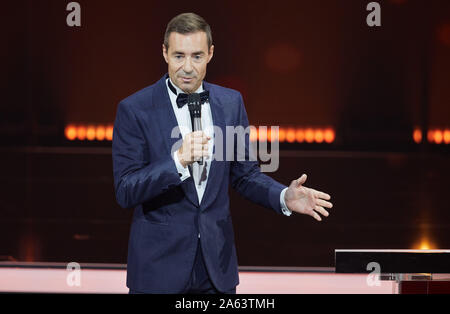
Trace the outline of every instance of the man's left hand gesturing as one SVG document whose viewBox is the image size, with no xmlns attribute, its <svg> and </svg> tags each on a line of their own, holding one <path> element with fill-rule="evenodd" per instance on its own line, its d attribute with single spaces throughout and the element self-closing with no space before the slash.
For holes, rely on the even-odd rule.
<svg viewBox="0 0 450 314">
<path fill-rule="evenodd" d="M 318 213 L 326 217 L 330 215 L 324 208 L 332 208 L 332 203 L 328 202 L 331 198 L 331 196 L 325 193 L 303 186 L 307 178 L 307 174 L 303 174 L 299 179 L 292 181 L 286 192 L 284 196 L 286 207 L 293 212 L 309 215 L 315 218 L 316 220 L 321 221 L 322 219 Z"/>
</svg>

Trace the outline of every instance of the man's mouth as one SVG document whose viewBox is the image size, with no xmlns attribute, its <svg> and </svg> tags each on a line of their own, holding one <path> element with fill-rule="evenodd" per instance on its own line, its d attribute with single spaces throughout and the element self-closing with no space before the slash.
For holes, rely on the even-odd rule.
<svg viewBox="0 0 450 314">
<path fill-rule="evenodd" d="M 183 77 L 181 78 L 183 82 L 184 83 L 188 83 L 192 82 L 193 78 L 194 77 Z"/>
</svg>

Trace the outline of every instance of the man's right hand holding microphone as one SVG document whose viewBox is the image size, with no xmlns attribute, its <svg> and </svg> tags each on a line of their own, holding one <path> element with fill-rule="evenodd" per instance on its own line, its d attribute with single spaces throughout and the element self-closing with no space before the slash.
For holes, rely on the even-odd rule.
<svg viewBox="0 0 450 314">
<path fill-rule="evenodd" d="M 207 159 L 209 158 L 208 147 L 208 141 L 212 138 L 206 135 L 203 131 L 193 131 L 195 132 L 188 133 L 183 140 L 182 146 L 180 148 L 177 152 L 178 158 L 182 166 L 186 168 L 189 165 L 195 162 L 200 160 L 202 157 Z"/>
</svg>

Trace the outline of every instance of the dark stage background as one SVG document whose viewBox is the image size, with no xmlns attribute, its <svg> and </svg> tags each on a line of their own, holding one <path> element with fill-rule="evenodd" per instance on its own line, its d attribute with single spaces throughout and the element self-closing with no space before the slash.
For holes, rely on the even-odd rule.
<svg viewBox="0 0 450 314">
<path fill-rule="evenodd" d="M 112 124 L 120 100 L 159 79 L 167 70 L 160 47 L 167 22 L 178 13 L 193 11 L 204 17 L 212 27 L 216 54 L 208 67 L 207 81 L 236 89 L 242 92 L 251 124 L 302 127 L 332 126 L 337 136 L 332 144 L 281 143 L 280 169 L 270 175 L 287 185 L 303 173 L 308 173 L 307 186 L 331 193 L 334 206 L 331 216 L 320 223 L 304 215 L 280 216 L 249 202 L 231 190 L 231 207 L 240 266 L 334 266 L 334 248 L 450 248 L 450 206 L 447 201 L 450 173 L 448 144 L 432 144 L 427 139 L 428 130 L 450 128 L 450 1 L 377 0 L 381 7 L 381 27 L 369 27 L 366 23 L 368 1 L 357 0 L 331 1 L 198 1 L 194 3 L 173 1 L 81 1 L 81 27 L 69 27 L 66 23 L 68 0 L 18 0 L 2 3 L 1 27 L 5 44 L 1 52 L 3 63 L 1 74 L 2 97 L 0 119 L 0 260 L 69 262 L 126 263 L 128 234 L 132 211 L 121 209 L 115 202 L 112 176 L 111 143 L 107 141 L 68 141 L 63 133 L 68 124 Z M 417 127 L 424 133 L 422 141 L 414 142 L 412 134 Z"/>
</svg>

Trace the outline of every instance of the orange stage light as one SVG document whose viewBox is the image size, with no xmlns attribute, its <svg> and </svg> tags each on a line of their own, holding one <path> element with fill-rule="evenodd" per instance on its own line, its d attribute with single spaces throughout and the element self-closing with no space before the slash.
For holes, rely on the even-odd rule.
<svg viewBox="0 0 450 314">
<path fill-rule="evenodd" d="M 89 125 L 86 129 L 86 138 L 88 141 L 92 141 L 95 140 L 96 134 L 96 129 L 93 125 Z"/>
<path fill-rule="evenodd" d="M 279 142 L 284 142 L 286 139 L 286 130 L 285 132 L 284 128 L 279 128 L 278 138 Z"/>
<path fill-rule="evenodd" d="M 419 129 L 415 129 L 413 133 L 413 136 L 414 142 L 418 144 L 422 142 L 422 131 Z"/>
<path fill-rule="evenodd" d="M 295 136 L 295 138 L 298 143 L 302 143 L 304 141 L 305 137 L 304 130 L 300 128 L 299 127 L 296 131 Z"/>
<path fill-rule="evenodd" d="M 259 137 L 259 141 L 264 142 L 268 141 L 267 140 L 267 129 L 263 128 L 260 128 L 258 132 Z"/>
<path fill-rule="evenodd" d="M 85 140 L 86 138 L 86 128 L 83 126 L 78 126 L 77 129 L 77 139 L 80 140 Z"/>
<path fill-rule="evenodd" d="M 436 249 L 437 247 L 434 243 L 430 241 L 430 239 L 426 236 L 422 236 L 422 237 L 416 245 L 414 245 L 413 249 L 425 250 Z"/>
<path fill-rule="evenodd" d="M 114 126 L 111 125 L 107 126 L 106 131 L 105 137 L 107 139 L 105 140 L 112 141 L 113 137 L 113 127 Z"/>
<path fill-rule="evenodd" d="M 250 135 L 249 137 L 250 141 L 257 141 L 258 139 L 258 129 L 256 128 L 251 127 L 250 130 Z"/>
<path fill-rule="evenodd" d="M 96 128 L 95 133 L 95 137 L 97 141 L 103 141 L 105 138 L 106 133 L 105 128 L 103 125 L 98 125 Z"/>
<path fill-rule="evenodd" d="M 271 128 L 270 130 L 269 128 L 268 133 L 268 139 L 270 142 L 275 141 L 279 141 L 280 143 L 279 134 L 281 132 L 281 128 L 278 128 L 278 131 L 277 131 L 274 129 L 273 133 Z"/>
<path fill-rule="evenodd" d="M 445 129 L 443 136 L 444 142 L 446 144 L 450 144 L 450 131 L 449 129 Z"/>
<path fill-rule="evenodd" d="M 77 131 L 75 126 L 73 125 L 67 125 L 65 129 L 65 135 L 66 139 L 67 139 L 71 141 L 75 140 L 77 136 Z"/>
<path fill-rule="evenodd" d="M 286 141 L 290 143 L 293 143 L 296 139 L 296 133 L 295 129 L 291 128 L 289 128 L 286 133 Z"/>
<path fill-rule="evenodd" d="M 306 128 L 305 134 L 305 138 L 306 142 L 310 143 L 314 142 L 315 133 L 313 129 L 312 128 L 308 128 L 307 130 Z"/>
<path fill-rule="evenodd" d="M 324 133 L 321 129 L 317 129 L 316 131 L 315 129 L 315 133 L 314 138 L 317 143 L 322 143 L 324 140 Z"/>
<path fill-rule="evenodd" d="M 270 142 L 272 141 L 272 132 L 271 127 L 268 127 L 267 132 L 267 141 Z M 275 136 L 275 133 L 274 134 Z"/>
<path fill-rule="evenodd" d="M 335 133 L 333 129 L 331 128 L 327 128 L 324 132 L 324 138 L 326 143 L 330 143 L 334 142 L 335 137 Z"/>
<path fill-rule="evenodd" d="M 443 134 L 441 130 L 435 130 L 433 136 L 434 142 L 437 144 L 441 144 L 443 140 Z"/>
</svg>

